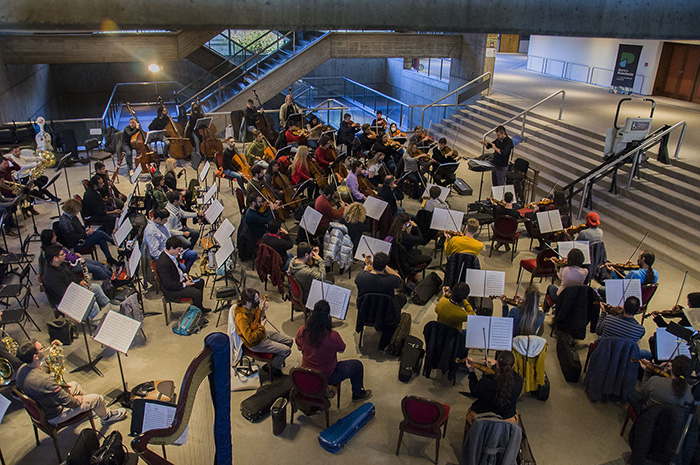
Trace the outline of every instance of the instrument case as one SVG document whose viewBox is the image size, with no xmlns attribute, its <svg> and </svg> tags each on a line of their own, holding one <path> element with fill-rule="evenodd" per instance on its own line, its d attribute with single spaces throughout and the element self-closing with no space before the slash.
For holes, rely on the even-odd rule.
<svg viewBox="0 0 700 465">
<path fill-rule="evenodd" d="M 276 400 L 281 397 L 288 399 L 292 386 L 291 376 L 285 375 L 276 379 L 271 383 L 263 386 L 258 389 L 256 393 L 242 401 L 240 406 L 242 416 L 248 420 L 254 422 L 262 418 L 269 413 L 271 407 Z"/>
<path fill-rule="evenodd" d="M 336 453 L 347 444 L 350 439 L 375 415 L 375 408 L 373 404 L 368 402 L 362 405 L 352 412 L 321 432 L 318 437 L 320 445 L 326 450 L 332 453 Z"/>
<path fill-rule="evenodd" d="M 419 373 L 422 365 L 422 361 L 424 356 L 423 341 L 417 337 L 408 335 L 406 338 L 401 357 L 398 378 L 401 382 L 407 383 L 414 375 Z"/>
<path fill-rule="evenodd" d="M 575 344 L 571 336 L 561 331 L 557 338 L 557 345 L 556 349 L 560 365 L 566 381 L 575 383 L 579 381 L 582 368 L 578 352 Z"/>
</svg>

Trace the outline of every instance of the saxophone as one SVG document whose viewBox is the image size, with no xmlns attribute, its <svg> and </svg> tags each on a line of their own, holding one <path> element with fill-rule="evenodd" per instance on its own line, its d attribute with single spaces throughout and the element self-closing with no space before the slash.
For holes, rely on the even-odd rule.
<svg viewBox="0 0 700 465">
<path fill-rule="evenodd" d="M 85 287 L 90 290 L 92 289 L 91 286 L 91 277 L 87 268 L 85 260 L 83 257 L 80 257 L 79 262 L 82 270 L 83 276 L 83 280 L 85 281 L 86 285 Z"/>
<path fill-rule="evenodd" d="M 62 344 L 58 341 L 53 341 L 46 351 L 46 354 L 41 363 L 42 367 L 48 370 L 53 376 L 57 384 L 63 387 L 68 386 L 63 376 L 65 369 L 65 359 L 62 348 Z"/>
</svg>

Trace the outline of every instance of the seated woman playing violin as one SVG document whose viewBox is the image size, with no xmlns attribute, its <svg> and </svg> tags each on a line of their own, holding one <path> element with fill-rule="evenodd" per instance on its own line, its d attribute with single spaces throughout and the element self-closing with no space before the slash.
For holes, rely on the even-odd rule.
<svg viewBox="0 0 700 465">
<path fill-rule="evenodd" d="M 299 129 L 298 123 L 294 121 L 290 121 L 287 131 L 285 133 L 285 139 L 287 144 L 293 144 L 295 143 L 299 145 L 307 145 L 307 135 L 306 131 Z"/>
<path fill-rule="evenodd" d="M 362 132 L 359 136 L 361 156 L 366 156 L 369 152 L 377 139 L 377 135 L 371 128 L 369 124 L 366 123 L 362 125 Z M 360 154 L 356 154 L 356 156 L 360 156 Z"/>
<path fill-rule="evenodd" d="M 320 121 L 320 119 L 316 115 L 310 114 L 307 120 L 306 127 L 307 134 L 308 133 L 307 140 L 308 146 L 315 150 L 319 145 L 319 139 L 321 138 L 323 133 L 328 127 Z"/>
<path fill-rule="evenodd" d="M 558 295 L 567 287 L 572 286 L 583 285 L 588 275 L 588 270 L 582 267 L 585 259 L 583 253 L 580 249 L 574 248 L 568 252 L 566 259 L 563 263 L 563 267 L 561 267 L 556 271 L 561 284 L 557 287 L 555 284 L 550 284 L 547 289 L 547 296 L 551 299 L 552 305 L 556 302 Z"/>
<path fill-rule="evenodd" d="M 421 198 L 426 186 L 426 181 L 421 171 L 419 161 L 430 157 L 428 155 L 418 150 L 415 143 L 409 143 L 407 152 L 403 154 L 404 170 L 403 174 L 408 174 L 407 178 L 411 182 L 412 188 L 412 198 L 417 199 Z"/>
<path fill-rule="evenodd" d="M 405 151 L 402 146 L 390 142 L 388 134 L 386 133 L 380 137 L 382 138 L 376 138 L 375 141 L 371 147 L 371 152 L 377 153 L 380 152 L 385 155 L 384 160 L 390 172 L 394 172 L 396 168 L 396 163 L 403 155 Z"/>
<path fill-rule="evenodd" d="M 398 142 L 403 145 L 408 139 L 405 133 L 399 129 L 396 123 L 391 123 L 390 127 L 388 132 L 391 139 Z"/>
<path fill-rule="evenodd" d="M 641 414 L 644 410 L 654 405 L 665 405 L 682 407 L 690 404 L 694 400 L 691 391 L 691 387 L 688 381 L 693 371 L 691 359 L 684 355 L 678 355 L 669 363 L 665 363 L 660 366 L 651 364 L 648 360 L 643 359 L 639 360 L 640 365 L 645 371 L 641 389 L 630 393 L 627 400 L 637 415 Z"/>
<path fill-rule="evenodd" d="M 296 186 L 310 179 L 313 179 L 309 168 L 308 153 L 308 146 L 300 146 L 298 149 L 291 166 L 292 166 L 291 182 Z M 307 196 L 311 198 L 315 198 L 318 192 L 318 185 L 315 183 L 309 183 L 306 192 Z"/>
<path fill-rule="evenodd" d="M 315 161 L 324 172 L 329 173 L 330 171 L 330 166 L 334 159 L 333 152 L 334 152 L 333 143 L 330 137 L 323 135 L 318 141 L 318 145 L 315 151 Z"/>
</svg>

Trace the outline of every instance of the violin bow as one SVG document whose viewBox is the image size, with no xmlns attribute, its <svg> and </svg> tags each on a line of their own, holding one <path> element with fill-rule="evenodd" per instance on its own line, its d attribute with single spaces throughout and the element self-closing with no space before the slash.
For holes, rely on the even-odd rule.
<svg viewBox="0 0 700 465">
<path fill-rule="evenodd" d="M 270 207 L 273 217 L 277 217 L 277 214 L 273 208 L 273 203 L 252 183 L 249 182 L 255 190 L 262 198 L 266 200 Z"/>
<path fill-rule="evenodd" d="M 685 271 L 684 277 L 680 288 L 679 293 L 676 300 L 674 307 L 676 307 L 678 304 L 682 295 L 683 289 L 688 275 L 688 271 Z"/>
<path fill-rule="evenodd" d="M 648 230 L 637 246 L 634 250 L 629 259 L 627 260 L 628 262 L 632 260 L 638 251 L 641 247 L 643 243 L 648 236 L 649 235 L 649 231 Z"/>
<path fill-rule="evenodd" d="M 554 190 L 557 186 L 559 182 L 559 180 L 557 180 L 550 190 L 548 192 L 545 198 L 549 198 L 550 194 L 551 196 Z"/>
</svg>

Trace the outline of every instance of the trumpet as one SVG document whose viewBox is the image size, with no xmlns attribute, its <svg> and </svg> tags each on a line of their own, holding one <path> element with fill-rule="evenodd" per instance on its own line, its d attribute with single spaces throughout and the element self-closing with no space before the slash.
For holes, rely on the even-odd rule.
<svg viewBox="0 0 700 465">
<path fill-rule="evenodd" d="M 0 178 L 0 187 L 7 189 L 12 191 L 14 195 L 19 195 L 23 193 L 26 188 L 26 186 L 20 183 L 9 181 Z"/>
</svg>

